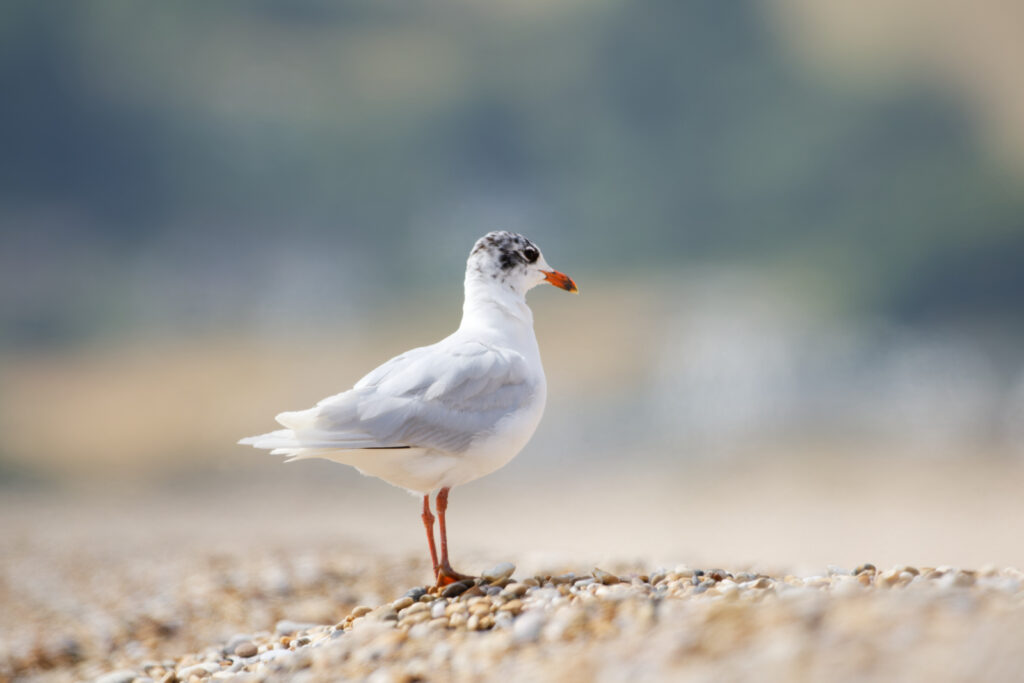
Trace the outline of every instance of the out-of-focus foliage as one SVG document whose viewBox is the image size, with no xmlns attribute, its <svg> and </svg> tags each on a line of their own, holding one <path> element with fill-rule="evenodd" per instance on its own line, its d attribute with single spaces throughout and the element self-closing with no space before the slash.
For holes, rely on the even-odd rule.
<svg viewBox="0 0 1024 683">
<path fill-rule="evenodd" d="M 413 6 L 376 2 L 43 2 L 15 0 L 0 8 L 0 345 L 54 343 L 161 321 L 206 325 L 253 319 L 267 299 L 261 282 L 296 282 L 316 305 L 339 298 L 368 300 L 392 286 L 428 283 L 457 272 L 472 239 L 491 228 L 520 229 L 536 237 L 560 262 L 652 271 L 705 260 L 757 260 L 816 272 L 834 301 L 903 319 L 973 317 L 1001 323 L 1024 323 L 1024 195 L 1021 184 L 984 155 L 965 103 L 937 81 L 906 75 L 898 88 L 873 89 L 807 70 L 758 2 L 698 1 L 473 3 L 449 0 Z"/>
</svg>

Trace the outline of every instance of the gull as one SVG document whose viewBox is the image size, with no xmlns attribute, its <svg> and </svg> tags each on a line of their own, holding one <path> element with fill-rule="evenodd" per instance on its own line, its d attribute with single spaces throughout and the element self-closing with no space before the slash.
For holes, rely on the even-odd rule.
<svg viewBox="0 0 1024 683">
<path fill-rule="evenodd" d="M 357 382 L 352 389 L 324 399 L 311 409 L 278 414 L 275 419 L 285 428 L 238 441 L 294 460 L 321 458 L 355 467 L 360 472 L 423 496 L 422 522 L 426 531 L 435 581 L 440 587 L 469 577 L 453 570 L 448 557 L 446 514 L 450 489 L 498 470 L 518 454 L 533 435 L 546 405 L 546 382 L 533 325 L 533 317 L 524 297 L 531 288 L 546 282 L 574 294 L 578 291 L 573 279 L 549 266 L 537 246 L 523 235 L 497 230 L 477 240 L 467 260 L 462 321 L 456 332 L 433 345 L 412 349 L 384 363 Z M 434 491 L 439 523 L 440 560 L 435 546 L 430 498 Z"/>
</svg>

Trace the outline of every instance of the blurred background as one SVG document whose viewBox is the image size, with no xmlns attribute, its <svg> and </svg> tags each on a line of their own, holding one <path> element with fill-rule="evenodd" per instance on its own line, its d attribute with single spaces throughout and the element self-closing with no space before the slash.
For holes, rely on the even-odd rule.
<svg viewBox="0 0 1024 683">
<path fill-rule="evenodd" d="M 1020 543 L 1024 427 L 1024 5 L 996 0 L 939 4 L 918 0 L 606 1 L 389 3 L 315 0 L 148 3 L 6 1 L 0 8 L 0 503 L 8 545 L 26 552 L 124 539 L 224 545 L 257 528 L 263 542 L 369 543 L 396 552 L 423 553 L 416 500 L 344 467 L 315 461 L 289 465 L 234 442 L 273 427 L 272 416 L 342 390 L 390 356 L 447 335 L 459 322 L 464 261 L 475 239 L 494 228 L 521 231 L 541 245 L 549 262 L 578 280 L 579 298 L 547 288 L 530 293 L 549 381 L 549 409 L 532 443 L 508 468 L 452 494 L 453 548 L 485 562 L 556 551 L 583 565 L 607 558 L 721 563 L 1024 563 Z"/>
</svg>

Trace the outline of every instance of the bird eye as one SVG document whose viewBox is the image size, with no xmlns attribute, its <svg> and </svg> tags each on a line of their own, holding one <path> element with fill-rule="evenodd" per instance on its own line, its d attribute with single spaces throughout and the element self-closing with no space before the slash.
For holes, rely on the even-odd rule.
<svg viewBox="0 0 1024 683">
<path fill-rule="evenodd" d="M 527 247 L 522 253 L 525 259 L 530 263 L 534 263 L 539 256 L 539 252 L 535 249 L 531 247 Z"/>
</svg>

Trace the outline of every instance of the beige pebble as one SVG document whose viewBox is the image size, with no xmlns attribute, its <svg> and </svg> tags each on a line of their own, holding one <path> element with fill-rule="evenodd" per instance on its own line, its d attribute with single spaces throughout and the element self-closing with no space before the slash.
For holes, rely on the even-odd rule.
<svg viewBox="0 0 1024 683">
<path fill-rule="evenodd" d="M 417 602 L 401 610 L 398 615 L 400 619 L 422 612 L 431 610 L 431 606 L 425 603 Z"/>
<path fill-rule="evenodd" d="M 456 602 L 451 602 L 445 609 L 446 615 L 450 616 L 456 613 L 463 613 L 467 612 L 469 608 L 466 603 Z"/>
<path fill-rule="evenodd" d="M 373 611 L 373 608 L 363 605 L 357 607 L 353 609 L 349 616 L 354 619 L 368 614 Z"/>
<path fill-rule="evenodd" d="M 502 605 L 499 609 L 499 611 L 508 612 L 515 614 L 518 614 L 523 608 L 523 604 L 522 600 L 514 599 Z"/>
<path fill-rule="evenodd" d="M 431 618 L 430 613 L 423 611 L 410 615 L 400 620 L 400 624 L 409 626 L 424 622 Z"/>
<path fill-rule="evenodd" d="M 385 604 L 370 612 L 367 616 L 367 618 L 373 619 L 381 621 L 397 619 L 397 611 L 389 604 Z"/>
<path fill-rule="evenodd" d="M 522 597 L 528 590 L 530 587 L 523 583 L 512 583 L 505 587 L 505 588 L 500 595 L 507 597 Z"/>
<path fill-rule="evenodd" d="M 258 652 L 257 646 L 251 641 L 243 641 L 236 646 L 234 650 L 234 655 L 241 657 L 246 658 L 255 656 Z"/>
<path fill-rule="evenodd" d="M 619 583 L 622 580 L 617 576 L 601 569 L 595 568 L 592 573 L 593 577 L 599 582 L 605 585 L 610 585 Z"/>
<path fill-rule="evenodd" d="M 876 583 L 881 586 L 889 588 L 903 585 L 914 577 L 908 573 L 901 572 L 894 569 L 890 569 L 883 572 L 877 576 Z"/>
<path fill-rule="evenodd" d="M 391 603 L 391 607 L 397 611 L 403 609 L 412 605 L 414 601 L 410 596 L 406 596 L 401 598 L 400 598 Z"/>
</svg>

